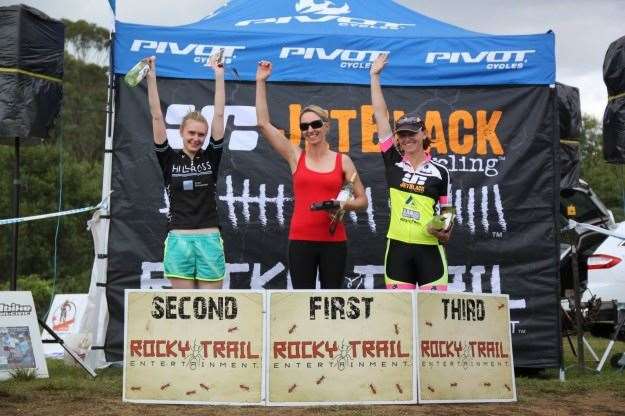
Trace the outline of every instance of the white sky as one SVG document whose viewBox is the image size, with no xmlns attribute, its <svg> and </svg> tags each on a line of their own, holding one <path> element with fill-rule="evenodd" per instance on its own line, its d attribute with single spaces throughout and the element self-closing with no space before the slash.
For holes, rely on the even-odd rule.
<svg viewBox="0 0 625 416">
<path fill-rule="evenodd" d="M 582 111 L 602 120 L 607 94 L 602 77 L 602 67 L 604 55 L 610 43 L 625 34 L 625 0 L 447 0 L 443 1 L 421 0 L 395 0 L 396 2 L 429 16 L 470 30 L 493 34 L 520 34 L 543 33 L 550 29 L 556 33 L 557 81 L 580 88 Z M 174 26 L 199 20 L 224 3 L 224 0 L 117 0 L 118 20 L 140 23 Z M 0 0 L 0 7 L 20 2 L 36 7 L 54 18 L 83 19 L 108 28 L 112 28 L 113 16 L 107 0 Z M 333 0 L 338 4 L 348 0 Z"/>
</svg>

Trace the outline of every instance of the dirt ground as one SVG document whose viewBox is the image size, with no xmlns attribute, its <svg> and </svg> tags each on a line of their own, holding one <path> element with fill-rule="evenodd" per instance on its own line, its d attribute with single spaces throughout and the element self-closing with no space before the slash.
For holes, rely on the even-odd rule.
<svg viewBox="0 0 625 416">
<path fill-rule="evenodd" d="M 4 392 L 0 396 L 0 416 L 17 415 L 56 416 L 92 415 L 111 416 L 201 415 L 206 416 L 212 415 L 227 416 L 238 415 L 261 416 L 277 415 L 292 416 L 376 415 L 383 416 L 424 415 L 432 416 L 437 415 L 451 416 L 458 415 L 491 415 L 495 416 L 520 415 L 552 416 L 561 415 L 625 415 L 625 391 L 621 394 L 604 392 L 590 394 L 550 395 L 537 398 L 523 397 L 516 403 L 467 404 L 447 405 L 408 405 L 344 406 L 316 407 L 241 407 L 213 406 L 140 405 L 123 403 L 120 397 L 94 397 L 66 392 L 42 391 L 28 397 L 17 395 L 8 395 Z"/>
</svg>

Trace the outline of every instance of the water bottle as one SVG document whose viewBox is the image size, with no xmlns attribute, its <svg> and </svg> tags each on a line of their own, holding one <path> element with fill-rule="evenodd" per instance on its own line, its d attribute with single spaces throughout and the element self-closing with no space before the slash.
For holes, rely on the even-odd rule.
<svg viewBox="0 0 625 416">
<path fill-rule="evenodd" d="M 214 61 L 216 62 L 218 67 L 223 67 L 224 63 L 224 58 L 225 48 L 219 48 L 216 53 L 210 56 L 209 57 L 206 62 L 204 66 L 209 67 L 213 66 L 212 65 L 213 60 Z"/>
<path fill-rule="evenodd" d="M 435 215 L 429 223 L 434 229 L 438 230 L 442 230 L 446 231 L 450 229 L 455 218 L 455 208 L 449 205 L 442 205 L 441 208 L 441 214 Z"/>
<path fill-rule="evenodd" d="M 128 71 L 124 78 L 125 82 L 131 87 L 134 87 L 140 83 L 142 79 L 146 76 L 149 70 L 149 64 L 145 60 L 141 60 Z"/>
<path fill-rule="evenodd" d="M 354 172 L 349 180 L 342 188 L 335 199 L 337 201 L 342 202 L 346 202 L 353 198 L 353 190 L 354 182 L 356 177 L 356 173 Z M 329 227 L 330 234 L 334 234 L 334 233 L 339 222 L 342 221 L 345 211 L 344 209 L 338 209 L 337 211 L 330 215 L 331 222 L 330 223 L 330 229 Z"/>
<path fill-rule="evenodd" d="M 349 200 L 352 196 L 353 194 L 353 181 L 355 178 L 355 174 L 353 174 L 351 179 L 344 185 L 335 199 L 336 200 L 340 202 L 345 202 Z"/>
<path fill-rule="evenodd" d="M 433 229 L 438 230 L 442 230 L 445 226 L 445 218 L 441 215 L 434 215 L 434 216 L 429 223 L 429 224 Z"/>
</svg>

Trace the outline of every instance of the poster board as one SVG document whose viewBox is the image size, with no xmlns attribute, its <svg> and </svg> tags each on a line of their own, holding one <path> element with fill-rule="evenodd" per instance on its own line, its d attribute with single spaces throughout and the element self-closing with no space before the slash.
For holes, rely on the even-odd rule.
<svg viewBox="0 0 625 416">
<path fill-rule="evenodd" d="M 264 293 L 256 291 L 196 290 L 127 290 L 125 298 L 126 307 L 125 323 L 123 400 L 129 402 L 152 403 L 205 404 L 234 404 L 239 405 L 262 404 L 264 399 L 264 349 Z"/>
<path fill-rule="evenodd" d="M 267 382 L 267 405 L 309 405 L 411 403 L 416 402 L 415 385 L 413 303 L 412 292 L 375 290 L 341 291 L 320 290 L 314 291 L 281 291 L 268 291 Z"/>
<path fill-rule="evenodd" d="M 48 378 L 48 370 L 44 355 L 34 303 L 31 292 L 21 291 L 1 291 L 0 296 L 0 381 L 10 378 L 15 371 L 26 370 L 34 371 L 38 378 Z"/>
<path fill-rule="evenodd" d="M 491 295 L 468 293 L 434 292 L 416 292 L 417 350 L 419 403 L 478 402 L 507 402 L 516 401 L 516 392 L 511 340 L 508 295 Z"/>
<path fill-rule="evenodd" d="M 47 318 L 46 323 L 59 337 L 66 341 L 66 336 L 78 334 L 80 323 L 87 307 L 88 294 L 57 294 L 54 298 Z M 63 358 L 65 351 L 61 345 L 57 343 L 46 343 L 42 346 L 46 357 L 57 358 Z M 43 340 L 52 340 L 53 338 L 47 331 L 43 330 L 41 335 Z"/>
</svg>

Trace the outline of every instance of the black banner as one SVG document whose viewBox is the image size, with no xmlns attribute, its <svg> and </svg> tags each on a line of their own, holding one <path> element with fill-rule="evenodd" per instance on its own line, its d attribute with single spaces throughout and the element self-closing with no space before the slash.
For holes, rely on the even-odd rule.
<svg viewBox="0 0 625 416">
<path fill-rule="evenodd" d="M 452 177 L 452 200 L 458 214 L 448 251 L 450 290 L 483 293 L 509 293 L 516 366 L 553 367 L 559 364 L 558 301 L 558 255 L 555 221 L 558 210 L 559 159 L 554 100 L 555 94 L 547 87 L 505 87 L 499 88 L 384 88 L 389 108 L 395 115 L 416 110 L 424 116 L 433 142 L 433 157 L 447 165 Z M 222 161 L 218 186 L 218 205 L 229 273 L 225 283 L 231 288 L 290 288 L 286 259 L 288 227 L 292 209 L 291 177 L 287 164 L 255 130 L 254 84 L 227 82 L 226 148 Z M 116 112 L 107 293 L 110 315 L 107 342 L 108 359 L 121 358 L 123 334 L 123 289 L 128 288 L 162 288 L 162 252 L 166 229 L 167 203 L 153 145 L 145 86 L 132 89 L 119 82 Z M 348 271 L 345 288 L 383 287 L 383 257 L 388 218 L 388 198 L 382 160 L 378 151 L 368 86 L 270 84 L 268 101 L 273 122 L 296 142 L 300 140 L 298 125 L 300 108 L 315 103 L 331 111 L 331 148 L 350 154 L 362 178 L 369 201 L 368 211 L 346 216 L 349 243 Z M 171 144 L 175 147 L 180 121 L 190 106 L 203 111 L 209 121 L 212 117 L 212 81 L 160 79 L 158 83 Z"/>
<path fill-rule="evenodd" d="M 62 81 L 64 68 L 64 25 L 61 21 L 52 19 L 37 9 L 23 5 L 0 7 L 0 88 L 0 143 L 13 145 L 16 138 L 27 144 L 41 144 L 41 139 L 49 137 L 49 132 L 60 110 L 63 93 Z"/>
<path fill-rule="evenodd" d="M 605 55 L 603 66 L 603 76 L 608 92 L 608 102 L 605 110 L 603 120 L 603 148 L 604 158 L 608 163 L 625 164 L 625 35 L 611 43 Z"/>
<path fill-rule="evenodd" d="M 560 186 L 561 189 L 571 188 L 579 186 L 580 172 L 581 171 L 580 156 L 579 142 L 575 141 L 568 141 L 560 140 L 560 169 L 561 173 Z"/>
</svg>

